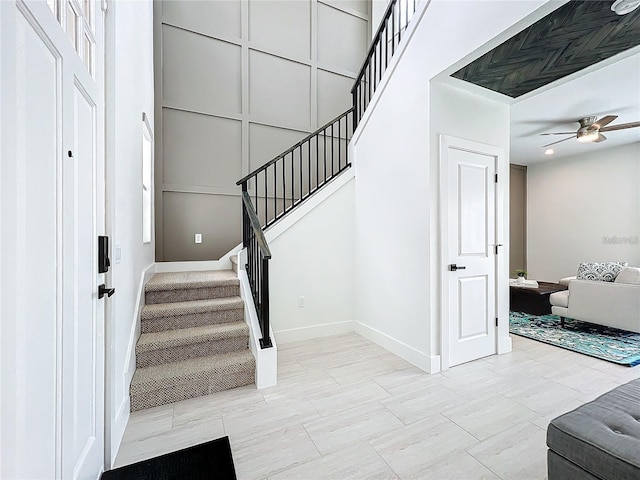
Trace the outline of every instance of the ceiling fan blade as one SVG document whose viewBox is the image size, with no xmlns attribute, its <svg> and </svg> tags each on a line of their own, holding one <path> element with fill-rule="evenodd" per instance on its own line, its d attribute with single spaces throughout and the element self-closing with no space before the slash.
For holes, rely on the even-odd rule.
<svg viewBox="0 0 640 480">
<path fill-rule="evenodd" d="M 608 138 L 605 135 L 599 134 L 597 139 L 593 141 L 595 142 L 593 143 L 598 143 L 606 140 Z"/>
<path fill-rule="evenodd" d="M 575 132 L 555 132 L 553 133 L 543 133 L 539 135 L 574 135 L 577 133 Z"/>
<path fill-rule="evenodd" d="M 607 125 L 619 117 L 616 115 L 608 115 L 604 117 L 603 117 L 599 120 L 598 120 L 593 124 L 596 124 L 601 128 Z"/>
<path fill-rule="evenodd" d="M 551 147 L 549 146 L 555 145 L 562 142 L 572 139 L 576 137 L 571 137 L 561 140 L 557 141 L 543 146 L 542 148 Z"/>
<path fill-rule="evenodd" d="M 600 130 L 601 132 L 605 132 L 619 130 L 640 127 L 640 122 L 631 122 L 629 123 L 622 124 L 601 128 Z"/>
</svg>

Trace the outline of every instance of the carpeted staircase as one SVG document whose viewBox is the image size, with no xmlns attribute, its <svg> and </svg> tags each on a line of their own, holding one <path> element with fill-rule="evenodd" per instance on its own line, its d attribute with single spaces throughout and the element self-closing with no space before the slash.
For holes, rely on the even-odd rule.
<svg viewBox="0 0 640 480">
<path fill-rule="evenodd" d="M 231 270 L 165 273 L 155 274 L 145 287 L 145 306 L 141 313 L 141 335 L 136 346 L 136 370 L 130 386 L 131 411 L 135 411 L 234 388 L 255 383 L 255 359 L 248 348 L 249 330 L 244 320 L 244 307 L 239 290 L 239 281 L 235 272 Z"/>
</svg>

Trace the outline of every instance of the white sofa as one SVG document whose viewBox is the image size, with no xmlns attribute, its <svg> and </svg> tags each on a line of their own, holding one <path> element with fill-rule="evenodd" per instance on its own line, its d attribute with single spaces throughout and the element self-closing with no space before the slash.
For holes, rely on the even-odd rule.
<svg viewBox="0 0 640 480">
<path fill-rule="evenodd" d="M 564 317 L 568 318 L 640 333 L 640 268 L 632 267 L 627 267 L 619 273 L 614 282 L 583 280 L 578 280 L 574 277 L 568 277 L 560 281 L 561 284 L 568 285 L 568 290 L 554 293 L 550 296 L 550 300 L 552 313 L 561 317 L 564 325 Z"/>
</svg>

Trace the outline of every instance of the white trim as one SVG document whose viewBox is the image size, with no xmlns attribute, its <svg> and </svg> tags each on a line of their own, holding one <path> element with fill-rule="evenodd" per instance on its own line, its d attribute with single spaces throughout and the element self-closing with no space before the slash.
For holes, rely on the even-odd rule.
<svg viewBox="0 0 640 480">
<path fill-rule="evenodd" d="M 275 335 L 279 343 L 283 344 L 317 338 L 338 335 L 354 332 L 355 321 L 344 321 L 340 322 L 329 323 L 305 327 L 276 331 Z"/>
<path fill-rule="evenodd" d="M 386 334 L 360 322 L 355 321 L 355 332 L 379 345 L 403 359 L 428 373 L 436 373 L 440 371 L 440 364 L 441 360 L 439 355 L 429 355 L 414 348 Z"/>
<path fill-rule="evenodd" d="M 265 231 L 265 236 L 268 242 L 270 243 L 285 232 L 323 202 L 348 183 L 355 177 L 355 170 L 353 166 L 332 179 L 327 185 L 323 187 L 316 193 L 297 207 L 282 219 Z"/>
<path fill-rule="evenodd" d="M 123 391 L 129 392 L 131 382 L 136 368 L 135 347 L 140 334 L 140 317 L 141 311 L 145 304 L 144 287 L 146 284 L 156 272 L 156 264 L 152 264 L 141 272 L 137 295 L 138 301 L 133 313 L 132 327 L 130 332 L 126 359 L 124 363 L 125 367 L 121 377 L 123 384 Z M 130 415 L 130 397 L 127 393 L 123 398 L 120 404 L 117 408 L 117 412 L 111 425 L 111 436 L 110 440 L 111 448 L 111 454 L 110 465 L 114 464 Z M 119 375 L 116 374 L 114 379 L 117 383 Z M 112 389 L 107 393 L 110 397 L 113 393 Z M 115 384 L 109 386 L 115 389 Z"/>
<path fill-rule="evenodd" d="M 269 333 L 272 343 L 272 348 L 262 349 L 259 343 L 259 339 L 261 332 L 247 274 L 243 267 L 246 263 L 246 250 L 238 251 L 238 277 L 240 281 L 240 294 L 244 302 L 244 311 L 245 319 L 250 331 L 249 347 L 256 361 L 256 369 L 255 373 L 256 387 L 260 389 L 277 385 L 277 346 L 273 331 L 270 324 Z"/>
</svg>

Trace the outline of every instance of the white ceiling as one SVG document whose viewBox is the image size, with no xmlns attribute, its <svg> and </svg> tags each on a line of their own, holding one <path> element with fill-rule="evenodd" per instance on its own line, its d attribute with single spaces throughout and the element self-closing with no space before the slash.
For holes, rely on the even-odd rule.
<svg viewBox="0 0 640 480">
<path fill-rule="evenodd" d="M 578 119 L 589 116 L 619 115 L 610 125 L 640 121 L 640 53 L 628 55 L 634 51 L 619 55 L 524 96 L 512 103 L 511 110 L 511 137 L 510 162 L 524 165 L 529 165 L 539 162 L 595 151 L 603 150 L 640 141 L 640 127 L 604 133 L 608 140 L 598 143 L 580 143 L 574 138 L 553 146 L 554 154 L 550 156 L 544 154 L 542 146 L 571 136 L 541 136 L 540 133 L 555 132 L 570 132 L 579 129 Z"/>
</svg>

